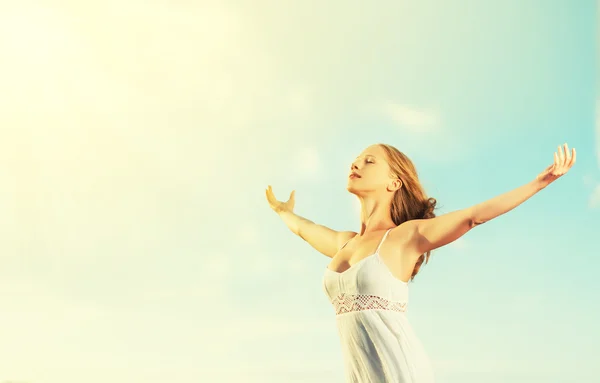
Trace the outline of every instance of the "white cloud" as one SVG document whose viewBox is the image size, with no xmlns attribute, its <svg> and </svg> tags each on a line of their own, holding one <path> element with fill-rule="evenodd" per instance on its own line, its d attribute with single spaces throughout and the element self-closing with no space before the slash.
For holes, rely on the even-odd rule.
<svg viewBox="0 0 600 383">
<path fill-rule="evenodd" d="M 414 133 L 420 134 L 423 133 L 430 133 L 438 130 L 440 121 L 437 112 L 430 109 L 421 108 L 397 103 L 391 101 L 387 101 L 382 106 L 384 114 L 402 128 Z"/>
<path fill-rule="evenodd" d="M 1 373 L 20 379 L 30 379 L 28 372 L 40 368 L 62 363 L 86 364 L 85 357 L 80 355 L 82 350 L 81 338 L 95 333 L 86 331 L 93 325 L 101 327 L 110 314 L 105 309 L 91 301 L 75 302 L 52 293 L 47 287 L 22 277 L 21 279 L 0 280 L 0 329 L 0 358 L 3 362 Z"/>
<path fill-rule="evenodd" d="M 240 187 L 257 174 L 241 171 L 296 149 L 297 142 L 271 146 L 273 131 L 263 122 L 311 114 L 313 89 L 296 83 L 279 73 L 277 62 L 244 12 L 219 2 L 194 4 L 110 0 L 106 2 L 44 7 L 38 2 L 19 3 L 0 13 L 0 57 L 4 70 L 0 73 L 2 114 L 0 124 L 0 200 L 0 267 L 7 276 L 21 257 L 33 266 L 32 279 L 47 281 L 49 286 L 30 285 L 26 280 L 0 280 L 0 342 L 1 378 L 72 382 L 85 380 L 85 374 L 103 369 L 93 380 L 109 380 L 108 373 L 119 371 L 120 377 L 142 374 L 153 361 L 162 366 L 161 358 L 169 358 L 173 350 L 202 362 L 230 360 L 223 356 L 238 345 L 220 330 L 230 325 L 235 333 L 246 314 L 240 315 L 237 323 L 219 322 L 231 312 L 232 273 L 240 277 L 239 269 L 254 276 L 272 276 L 273 258 L 259 248 L 258 229 L 245 222 L 234 235 L 250 254 L 216 252 L 203 241 L 219 243 L 218 234 L 229 240 L 230 232 L 211 228 L 224 226 L 217 222 L 207 228 L 206 217 L 223 218 L 223 205 L 231 206 L 240 198 Z M 201 263 L 199 279 L 185 286 L 168 278 L 148 283 L 147 291 L 139 292 L 139 308 L 120 309 L 118 298 L 110 296 L 110 288 L 81 280 L 82 286 L 65 286 L 77 278 L 60 281 L 59 286 L 89 292 L 89 303 L 49 293 L 57 270 L 74 273 L 98 261 L 98 277 L 112 268 L 120 270 L 123 257 L 179 256 L 177 248 L 196 243 Z M 315 149 L 301 151 L 298 166 L 307 175 L 315 175 L 320 164 Z M 216 322 L 206 324 L 198 312 L 209 311 Z M 269 328 L 252 323 L 251 328 L 265 334 Z M 165 366 L 162 372 L 191 370 Z M 139 274 L 132 274 L 130 283 L 137 286 Z M 284 322 L 274 325 L 280 335 L 284 330 Z M 272 165 L 260 170 L 261 174 L 275 171 Z M 125 381 L 149 381 L 135 376 Z M 198 315 L 184 324 L 188 314 Z M 111 275 L 104 275 L 107 284 L 111 285 Z M 34 368 L 40 376 L 27 375 Z"/>
<path fill-rule="evenodd" d="M 597 99 L 596 104 L 596 154 L 598 163 L 598 167 L 600 170 L 600 99 Z"/>
<path fill-rule="evenodd" d="M 468 247 L 468 242 L 463 238 L 465 237 L 461 237 L 449 244 L 448 246 L 461 250 L 467 249 Z"/>
<path fill-rule="evenodd" d="M 583 176 L 582 179 L 585 186 L 590 186 L 594 185 L 595 182 L 593 176 L 589 174 L 587 174 Z"/>
<path fill-rule="evenodd" d="M 255 224 L 250 223 L 246 223 L 239 228 L 238 238 L 242 244 L 247 245 L 253 245 L 257 244 L 259 235 L 258 230 Z"/>
<path fill-rule="evenodd" d="M 227 329 L 226 333 L 233 339 L 241 340 L 279 338 L 285 336 L 325 332 L 327 328 L 335 331 L 335 321 L 330 317 L 323 319 L 296 318 L 292 317 L 276 316 L 259 316 L 247 315 L 242 318 L 235 318 L 222 324 L 224 329 Z M 222 334 L 214 334 L 217 341 L 222 337 Z"/>
<path fill-rule="evenodd" d="M 359 199 L 355 197 L 352 200 L 353 211 L 355 212 L 357 219 L 360 219 L 361 213 L 361 209 L 362 207 Z"/>
<path fill-rule="evenodd" d="M 593 190 L 589 200 L 589 207 L 592 208 L 600 208 L 600 184 L 597 184 Z"/>
<path fill-rule="evenodd" d="M 296 175 L 301 175 L 307 177 L 315 176 L 319 173 L 321 166 L 319 154 L 316 148 L 312 147 L 305 147 L 296 152 L 295 163 L 295 171 L 293 175 L 294 179 Z"/>
<path fill-rule="evenodd" d="M 41 7 L 32 2 L 0 12 L 0 57 L 5 69 L 0 75 L 0 102 L 4 107 L 0 123 L 0 162 L 9 165 L 0 170 L 0 209 L 6 222 L 0 234 L 0 255 L 14 255 L 24 251 L 40 255 L 49 253 L 80 256 L 98 254 L 105 240 L 113 249 L 102 254 L 141 254 L 134 249 L 149 248 L 160 252 L 182 227 L 191 223 L 180 218 L 183 210 L 190 221 L 212 214 L 222 201 L 239 193 L 239 184 L 256 181 L 256 173 L 240 171 L 242 165 L 260 170 L 260 176 L 276 172 L 273 159 L 290 152 L 298 142 L 270 146 L 273 133 L 263 121 L 310 113 L 313 88 L 283 78 L 259 31 L 240 9 L 217 2 L 198 5 L 161 2 L 109 2 L 104 5 Z M 317 151 L 308 147 L 300 152 L 296 163 L 300 174 L 313 177 L 320 170 Z M 245 233 L 244 240 L 253 242 L 251 233 Z"/>
<path fill-rule="evenodd" d="M 265 252 L 257 252 L 248 259 L 250 262 L 244 270 L 246 272 L 253 275 L 258 276 L 271 276 L 270 272 L 277 272 L 278 269 L 275 264 L 275 261 L 272 256 Z"/>
<path fill-rule="evenodd" d="M 313 93 L 314 93 L 313 89 L 306 85 L 302 85 L 291 89 L 288 93 L 288 102 L 290 107 L 290 111 L 298 115 L 306 115 L 311 111 L 312 107 L 312 101 L 314 97 Z"/>
<path fill-rule="evenodd" d="M 305 260 L 304 260 L 297 257 L 286 260 L 286 265 L 288 269 L 289 270 L 297 275 L 304 275 L 308 272 L 310 271 L 311 265 Z"/>
<path fill-rule="evenodd" d="M 464 131 L 459 134 L 445 129 L 438 109 L 430 107 L 417 106 L 409 103 L 402 103 L 390 100 L 365 103 L 363 112 L 369 116 L 381 119 L 384 124 L 390 124 L 393 140 L 397 142 L 396 147 L 414 160 L 421 158 L 434 162 L 446 163 L 450 161 L 465 160 L 472 152 L 472 147 L 468 147 L 464 138 Z"/>
<path fill-rule="evenodd" d="M 596 134 L 596 154 L 598 165 L 598 169 L 600 169 L 600 99 L 597 99 L 596 104 L 596 122 L 595 126 Z M 600 208 L 600 183 L 596 183 L 596 184 L 590 196 L 588 204 L 590 208 Z M 587 186 L 593 182 L 590 176 L 586 175 L 584 178 L 584 182 Z"/>
<path fill-rule="evenodd" d="M 225 281 L 232 273 L 232 267 L 234 266 L 231 258 L 225 254 L 221 253 L 216 253 L 212 252 L 210 257 L 203 259 L 203 266 L 205 266 L 206 275 L 210 276 L 216 280 L 221 281 Z"/>
</svg>

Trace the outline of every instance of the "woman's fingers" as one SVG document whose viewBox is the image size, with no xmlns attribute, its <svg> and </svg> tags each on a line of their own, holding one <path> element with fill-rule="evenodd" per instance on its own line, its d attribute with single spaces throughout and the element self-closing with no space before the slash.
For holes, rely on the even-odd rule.
<svg viewBox="0 0 600 383">
<path fill-rule="evenodd" d="M 560 148 L 564 151 L 564 155 L 562 159 L 562 165 L 565 169 L 560 169 L 565 173 L 573 166 L 576 161 L 576 151 L 573 147 L 570 151 L 567 143 L 566 143 Z"/>
<path fill-rule="evenodd" d="M 569 167 L 573 166 L 575 164 L 576 160 L 576 153 L 575 148 L 572 148 L 572 152 L 571 159 L 569 165 Z"/>
<path fill-rule="evenodd" d="M 270 206 L 271 205 L 272 205 L 271 199 L 268 189 L 265 192 L 266 198 Z"/>
<path fill-rule="evenodd" d="M 269 185 L 266 191 L 266 196 L 271 208 L 276 209 L 281 205 L 282 205 L 282 202 L 278 200 L 277 199 L 274 195 L 271 185 Z M 290 198 L 293 201 L 294 190 Z"/>
<path fill-rule="evenodd" d="M 563 148 L 560 144 L 558 147 L 558 167 L 563 166 L 564 162 L 564 157 Z"/>
<path fill-rule="evenodd" d="M 558 151 L 554 153 L 554 167 L 552 173 L 553 175 L 557 175 L 559 176 L 564 174 L 572 167 L 576 160 L 576 153 L 575 148 L 572 148 L 570 152 L 567 142 L 562 145 L 558 146 Z"/>
<path fill-rule="evenodd" d="M 266 191 L 267 200 L 268 200 L 271 205 L 275 204 L 277 202 L 272 191 L 272 189 L 270 185 L 269 185 Z"/>
</svg>

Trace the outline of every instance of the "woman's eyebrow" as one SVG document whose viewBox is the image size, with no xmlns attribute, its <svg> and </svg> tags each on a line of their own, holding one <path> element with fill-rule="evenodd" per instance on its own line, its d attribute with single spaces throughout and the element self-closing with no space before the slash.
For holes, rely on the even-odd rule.
<svg viewBox="0 0 600 383">
<path fill-rule="evenodd" d="M 373 155 L 368 154 L 364 156 L 366 157 L 370 157 L 377 158 L 377 157 Z M 360 156 L 358 156 L 354 159 L 356 159 L 360 158 Z"/>
</svg>

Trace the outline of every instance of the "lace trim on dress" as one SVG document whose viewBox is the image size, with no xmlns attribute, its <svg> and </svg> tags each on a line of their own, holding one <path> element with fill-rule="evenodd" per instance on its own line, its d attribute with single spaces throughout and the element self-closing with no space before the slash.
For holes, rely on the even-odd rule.
<svg viewBox="0 0 600 383">
<path fill-rule="evenodd" d="M 354 295 L 348 294 L 341 294 L 333 299 L 332 303 L 335 309 L 336 315 L 352 312 L 366 310 L 388 310 L 401 312 L 405 312 L 407 303 L 405 302 L 396 302 L 387 300 L 378 296 L 358 294 Z"/>
</svg>

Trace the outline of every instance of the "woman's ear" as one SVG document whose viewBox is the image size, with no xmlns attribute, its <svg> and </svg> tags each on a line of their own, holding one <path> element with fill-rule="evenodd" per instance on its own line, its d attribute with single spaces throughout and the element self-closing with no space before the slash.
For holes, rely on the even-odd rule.
<svg viewBox="0 0 600 383">
<path fill-rule="evenodd" d="M 401 179 L 399 179 L 399 178 L 394 181 L 395 182 L 397 183 L 397 189 L 401 189 L 403 187 L 403 183 Z"/>
<path fill-rule="evenodd" d="M 398 178 L 397 178 L 393 180 L 392 181 L 389 187 L 389 191 L 395 191 L 401 189 L 403 186 L 403 181 Z"/>
</svg>

